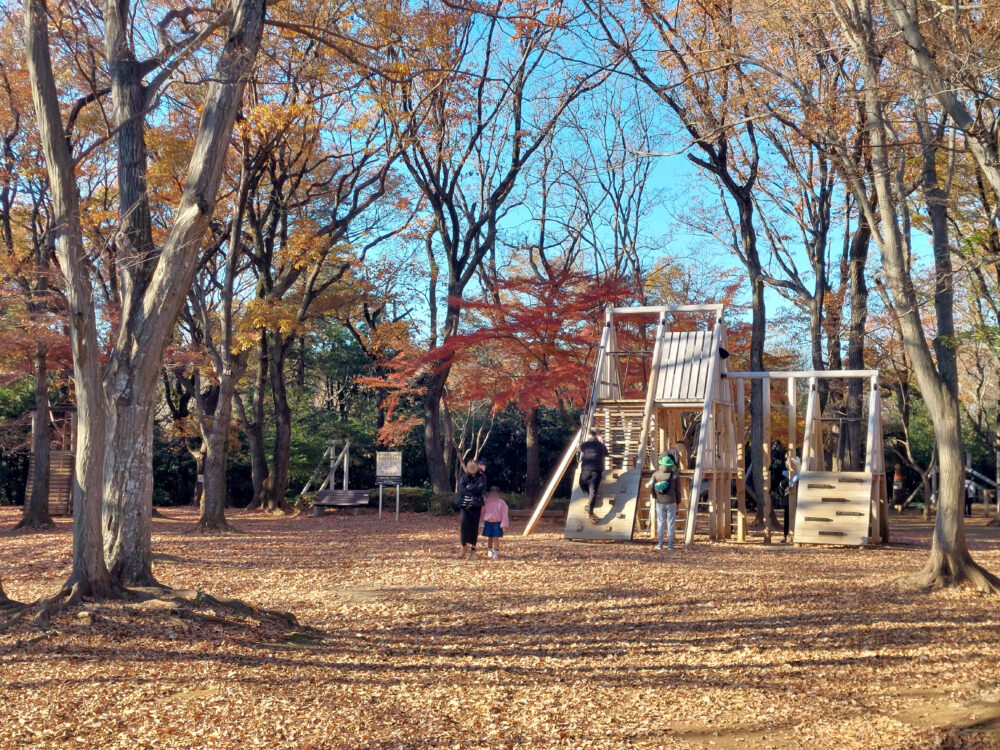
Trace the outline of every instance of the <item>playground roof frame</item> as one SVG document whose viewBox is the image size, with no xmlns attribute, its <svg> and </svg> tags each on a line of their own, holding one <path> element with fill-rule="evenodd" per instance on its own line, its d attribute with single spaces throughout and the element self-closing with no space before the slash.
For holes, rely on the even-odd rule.
<svg viewBox="0 0 1000 750">
<path fill-rule="evenodd" d="M 716 312 L 721 319 L 724 308 L 723 304 L 689 304 L 685 305 L 651 306 L 625 307 L 614 307 L 608 308 L 607 312 L 614 315 L 648 315 L 668 313 L 687 312 Z"/>
</svg>

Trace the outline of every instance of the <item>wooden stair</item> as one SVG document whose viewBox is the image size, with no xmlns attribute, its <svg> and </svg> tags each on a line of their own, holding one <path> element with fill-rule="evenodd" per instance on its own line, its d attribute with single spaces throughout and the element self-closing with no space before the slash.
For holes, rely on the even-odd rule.
<svg viewBox="0 0 1000 750">
<path fill-rule="evenodd" d="M 72 493 L 75 457 L 73 452 L 52 446 L 50 456 L 49 503 L 49 513 L 53 516 L 72 516 Z M 25 494 L 25 503 L 29 500 L 33 485 L 34 455 L 29 459 L 28 478 Z"/>
</svg>

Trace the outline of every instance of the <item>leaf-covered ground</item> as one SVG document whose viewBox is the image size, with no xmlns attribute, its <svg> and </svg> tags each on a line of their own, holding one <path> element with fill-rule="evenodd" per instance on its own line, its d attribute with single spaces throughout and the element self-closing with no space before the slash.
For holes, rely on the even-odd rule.
<svg viewBox="0 0 1000 750">
<path fill-rule="evenodd" d="M 537 537 L 508 537 L 509 557 L 500 561 L 459 559 L 456 519 L 417 515 L 378 521 L 372 515 L 280 518 L 231 513 L 240 535 L 189 535 L 194 512 L 170 508 L 154 525 L 155 571 L 162 583 L 294 612 L 305 629 L 289 632 L 271 623 L 199 607 L 171 610 L 130 603 L 94 605 L 57 616 L 46 634 L 24 624 L 0 635 L 0 747 L 202 748 L 645 747 L 787 748 L 1000 748 L 1000 602 L 963 589 L 924 594 L 897 591 L 890 583 L 896 575 L 917 568 L 925 558 L 930 529 L 917 521 L 894 519 L 894 546 L 865 550 L 701 543 L 694 548 L 659 555 L 647 544 L 585 544 L 562 541 L 559 520 L 547 521 Z M 24 601 L 53 593 L 68 573 L 71 552 L 68 520 L 53 533 L 0 535 L 0 572 L 7 594 Z M 1000 571 L 1000 532 L 975 519 L 969 533 L 976 558 Z M 0 523 L 7 530 L 16 522 L 18 509 L 2 508 Z"/>
</svg>

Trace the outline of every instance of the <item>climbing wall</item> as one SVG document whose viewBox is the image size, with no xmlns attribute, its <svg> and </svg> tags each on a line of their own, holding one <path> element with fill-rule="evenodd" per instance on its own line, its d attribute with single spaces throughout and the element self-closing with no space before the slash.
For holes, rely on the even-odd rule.
<svg viewBox="0 0 1000 750">
<path fill-rule="evenodd" d="M 574 474 L 574 485 L 564 535 L 568 539 L 580 539 L 631 540 L 636 512 L 641 471 L 637 469 L 627 471 L 615 470 L 606 472 L 601 490 L 601 502 L 595 507 L 594 520 L 587 514 L 588 497 L 579 487 L 579 467 Z"/>
<path fill-rule="evenodd" d="M 873 484 L 873 475 L 865 472 L 802 472 L 799 478 L 797 505 L 795 513 L 794 543 L 827 544 L 861 546 L 868 544 L 871 515 Z"/>
</svg>

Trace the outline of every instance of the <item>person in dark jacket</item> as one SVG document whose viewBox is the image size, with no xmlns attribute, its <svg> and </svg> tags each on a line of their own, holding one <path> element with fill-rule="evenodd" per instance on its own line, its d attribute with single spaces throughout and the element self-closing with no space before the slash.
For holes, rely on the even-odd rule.
<svg viewBox="0 0 1000 750">
<path fill-rule="evenodd" d="M 454 505 L 456 509 L 461 511 L 460 535 L 463 555 L 468 550 L 471 555 L 475 554 L 479 531 L 479 524 L 486 488 L 486 477 L 476 460 L 469 460 L 466 465 L 466 469 L 459 481 L 458 491 L 455 498 Z"/>
<path fill-rule="evenodd" d="M 589 501 L 588 506 L 588 514 L 593 515 L 594 508 L 600 495 L 600 490 L 606 459 L 609 455 L 606 447 L 598 438 L 597 430 L 591 430 L 589 439 L 581 444 L 579 450 L 581 458 L 580 488 L 588 494 Z"/>
<path fill-rule="evenodd" d="M 672 550 L 674 546 L 675 529 L 679 499 L 679 477 L 674 458 L 669 454 L 661 457 L 658 462 L 658 466 L 646 486 L 651 489 L 651 496 L 655 506 L 657 520 L 658 536 L 657 550 L 662 550 L 664 531 L 667 531 L 667 549 Z"/>
</svg>

